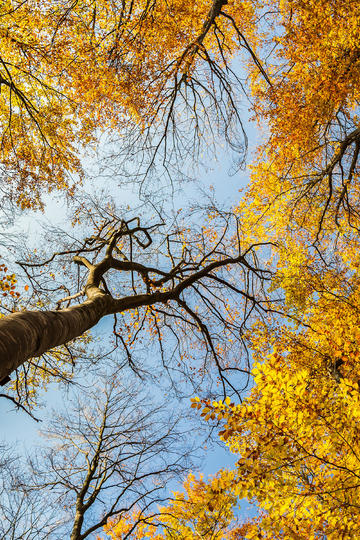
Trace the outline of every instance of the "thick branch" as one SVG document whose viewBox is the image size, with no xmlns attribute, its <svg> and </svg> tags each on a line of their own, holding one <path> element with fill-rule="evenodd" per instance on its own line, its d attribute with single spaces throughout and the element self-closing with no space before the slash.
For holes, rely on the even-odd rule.
<svg viewBox="0 0 360 540">
<path fill-rule="evenodd" d="M 228 258 L 210 263 L 182 280 L 176 285 L 164 292 L 160 291 L 146 294 L 136 294 L 118 299 L 114 299 L 111 295 L 103 292 L 98 287 L 101 278 L 107 270 L 113 267 L 123 270 L 136 270 L 140 273 L 151 270 L 135 263 L 120 262 L 108 257 L 95 266 L 79 256 L 76 261 L 85 265 L 90 272 L 85 290 L 88 298 L 84 303 L 61 310 L 55 311 L 28 311 L 15 313 L 0 320 L 0 382 L 7 377 L 28 359 L 39 356 L 55 347 L 65 344 L 95 326 L 102 317 L 111 314 L 124 312 L 133 309 L 178 299 L 185 290 L 204 277 L 211 277 L 210 273 L 219 268 L 241 262 L 249 268 L 249 264 L 242 255 L 234 258 Z M 159 275 L 163 272 L 154 269 Z"/>
</svg>

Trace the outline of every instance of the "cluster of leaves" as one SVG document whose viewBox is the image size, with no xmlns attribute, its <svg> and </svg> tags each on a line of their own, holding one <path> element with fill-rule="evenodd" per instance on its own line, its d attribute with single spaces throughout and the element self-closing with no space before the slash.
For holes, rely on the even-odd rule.
<svg viewBox="0 0 360 540">
<path fill-rule="evenodd" d="M 10 184 L 12 197 L 23 208 L 42 206 L 41 190 L 57 188 L 72 194 L 74 185 L 84 177 L 79 154 L 95 142 L 99 134 L 109 129 L 118 133 L 136 128 L 138 132 L 150 129 L 152 125 L 161 125 L 164 138 L 170 125 L 175 131 L 181 110 L 189 119 L 192 131 L 201 135 L 214 129 L 211 125 L 218 117 L 221 124 L 229 124 L 237 109 L 224 73 L 241 40 L 245 40 L 248 50 L 254 41 L 255 15 L 251 2 L 214 1 L 212 5 L 202 0 L 187 4 L 180 0 L 168 2 L 125 2 L 121 4 L 107 0 L 69 2 L 65 0 L 44 2 L 39 0 L 5 0 L 0 7 L 0 88 L 1 162 L 4 184 Z M 224 93 L 230 105 L 221 97 Z"/>
<path fill-rule="evenodd" d="M 233 512 L 237 496 L 227 490 L 226 474 L 224 470 L 221 475 L 212 478 L 210 482 L 204 482 L 203 477 L 196 478 L 192 473 L 188 476 L 183 485 L 184 491 L 180 492 L 174 492 L 172 499 L 167 507 L 160 507 L 157 512 L 152 515 L 146 515 L 140 511 L 136 511 L 129 515 L 124 514 L 120 519 L 109 520 L 104 529 L 108 536 L 114 540 L 122 540 L 126 538 L 132 538 L 136 539 L 147 538 L 155 540 L 178 540 L 182 539 L 193 540 L 200 538 L 210 538 L 214 540 L 219 540 L 223 538 L 235 539 L 239 531 Z"/>
<path fill-rule="evenodd" d="M 358 228 L 358 173 L 359 127 L 358 109 L 359 97 L 360 43 L 357 29 L 360 23 L 360 10 L 357 2 L 305 2 L 289 0 L 285 2 L 265 2 L 265 9 L 274 10 L 268 17 L 269 29 L 263 33 L 263 48 L 273 49 L 266 65 L 271 84 L 267 85 L 257 77 L 253 80 L 254 114 L 260 124 L 266 123 L 269 135 L 259 149 L 253 168 L 251 187 L 240 207 L 245 208 L 255 236 L 264 232 L 278 241 L 285 236 L 286 241 L 296 233 L 309 243 L 324 241 L 339 230 L 345 235 L 351 235 Z M 289 248 L 293 253 L 296 249 L 296 245 Z M 265 214 L 267 219 L 259 218 Z"/>
<path fill-rule="evenodd" d="M 0 290 L 2 291 L 1 295 L 4 297 L 10 295 L 11 297 L 18 298 L 20 297 L 20 293 L 16 289 L 16 285 L 17 281 L 15 273 L 8 274 L 8 269 L 5 264 L 0 264 Z"/>
<path fill-rule="evenodd" d="M 324 535 L 328 538 L 356 538 L 359 534 L 359 514 L 357 502 L 359 495 L 358 473 L 359 469 L 359 349 L 357 307 L 351 306 L 340 313 L 337 301 L 322 304 L 309 320 L 310 329 L 300 334 L 285 327 L 280 328 L 273 340 L 274 347 L 269 346 L 267 328 L 263 337 L 259 330 L 257 358 L 253 370 L 255 388 L 242 404 L 208 402 L 204 410 L 208 418 L 214 415 L 224 425 L 219 435 L 239 458 L 231 486 L 232 492 L 257 502 L 262 511 L 261 520 L 254 523 L 254 531 L 266 538 L 317 538 Z M 327 308 L 326 321 L 319 321 L 319 315 Z M 353 339 L 349 343 L 349 332 Z"/>
</svg>

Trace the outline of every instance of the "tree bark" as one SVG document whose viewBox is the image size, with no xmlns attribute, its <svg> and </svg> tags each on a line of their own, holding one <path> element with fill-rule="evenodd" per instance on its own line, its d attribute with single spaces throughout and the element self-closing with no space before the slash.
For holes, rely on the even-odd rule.
<svg viewBox="0 0 360 540">
<path fill-rule="evenodd" d="M 73 528 L 71 534 L 70 540 L 80 540 L 82 537 L 81 531 L 84 519 L 84 517 L 83 513 L 77 506 L 74 522 Z"/>
<path fill-rule="evenodd" d="M 113 300 L 111 296 L 99 291 L 83 303 L 58 311 L 27 311 L 15 313 L 0 319 L 0 383 L 28 359 L 39 356 L 45 352 L 55 347 L 66 343 L 82 334 L 97 324 L 102 317 L 112 312 Z"/>
</svg>

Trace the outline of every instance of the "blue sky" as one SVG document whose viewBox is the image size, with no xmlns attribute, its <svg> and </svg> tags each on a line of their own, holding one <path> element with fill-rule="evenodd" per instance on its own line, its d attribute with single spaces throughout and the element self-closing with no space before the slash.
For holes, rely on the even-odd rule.
<svg viewBox="0 0 360 540">
<path fill-rule="evenodd" d="M 202 172 L 197 184 L 186 184 L 176 195 L 175 207 L 183 206 L 192 200 L 199 200 L 203 189 L 205 193 L 209 190 L 209 186 L 213 187 L 215 198 L 222 203 L 229 206 L 236 203 L 240 197 L 239 190 L 245 187 L 248 181 L 248 171 L 239 171 L 233 176 L 228 174 L 232 162 L 226 152 L 221 151 L 217 161 L 208 164 L 208 170 Z M 0 413 L 2 420 L 2 428 L 1 437 L 18 452 L 30 451 L 43 442 L 38 433 L 39 425 L 22 411 L 16 411 L 11 403 L 5 399 L 0 399 Z M 233 466 L 236 458 L 219 445 L 208 451 L 201 470 L 205 475 L 213 474 L 220 468 Z M 57 199 L 49 197 L 48 205 L 44 216 L 37 215 L 36 219 L 40 222 L 47 220 L 53 225 L 64 219 L 64 208 Z M 62 401 L 61 395 L 55 385 L 50 385 L 49 393 L 42 399 L 46 403 L 45 407 L 34 413 L 40 418 L 46 418 L 51 408 L 58 408 Z M 17 223 L 17 228 L 30 229 L 32 237 L 37 233 L 38 225 L 34 225 L 34 215 L 28 214 Z M 249 140 L 249 154 L 253 150 L 259 135 L 252 124 L 247 129 Z M 108 334 L 109 325 L 113 323 L 105 319 L 98 324 L 96 331 L 96 335 Z M 254 515 L 254 509 L 244 503 L 241 515 Z M 129 191 L 129 202 L 133 197 Z M 244 104 L 244 114 L 247 114 Z M 177 489 L 175 484 L 171 489 Z"/>
</svg>

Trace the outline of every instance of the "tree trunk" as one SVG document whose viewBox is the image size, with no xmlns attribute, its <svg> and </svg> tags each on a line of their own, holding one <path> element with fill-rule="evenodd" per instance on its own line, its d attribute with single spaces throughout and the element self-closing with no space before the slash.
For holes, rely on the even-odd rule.
<svg viewBox="0 0 360 540">
<path fill-rule="evenodd" d="M 104 316 L 112 312 L 113 298 L 99 291 L 82 304 L 73 306 L 59 311 L 27 311 L 15 313 L 0 319 L 0 383 L 8 378 L 10 374 L 27 360 L 38 356 L 55 347 L 66 343 L 75 338 L 80 336 L 86 331 L 94 326 Z"/>
<path fill-rule="evenodd" d="M 74 523 L 71 535 L 70 540 L 79 540 L 82 538 L 81 531 L 84 518 L 84 515 L 77 507 L 75 516 Z"/>
</svg>

